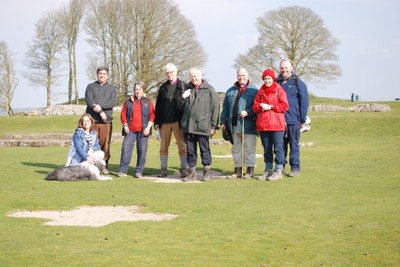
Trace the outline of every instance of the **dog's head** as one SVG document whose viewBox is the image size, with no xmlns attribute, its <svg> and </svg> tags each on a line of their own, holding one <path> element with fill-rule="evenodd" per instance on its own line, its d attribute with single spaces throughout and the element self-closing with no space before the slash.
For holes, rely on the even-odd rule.
<svg viewBox="0 0 400 267">
<path fill-rule="evenodd" d="M 93 165 L 94 165 L 101 170 L 102 168 L 106 166 L 106 162 L 102 159 L 98 160 L 100 159 L 97 159 L 95 160 Z"/>
</svg>

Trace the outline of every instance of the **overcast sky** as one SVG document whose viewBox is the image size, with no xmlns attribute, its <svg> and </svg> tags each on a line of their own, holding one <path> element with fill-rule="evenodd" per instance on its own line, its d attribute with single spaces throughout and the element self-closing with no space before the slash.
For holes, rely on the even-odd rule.
<svg viewBox="0 0 400 267">
<path fill-rule="evenodd" d="M 393 100 L 400 97 L 400 83 L 397 78 L 400 72 L 400 15 L 400 1 L 396 0 L 373 1 L 369 0 L 282 0 L 278 1 L 258 0 L 175 0 L 185 17 L 192 21 L 200 41 L 208 55 L 208 60 L 204 69 L 205 77 L 218 91 L 226 91 L 236 80 L 235 69 L 231 68 L 239 53 L 246 53 L 257 41 L 256 19 L 269 11 L 295 5 L 309 8 L 322 18 L 325 25 L 340 42 L 337 52 L 343 75 L 334 83 L 323 88 L 308 85 L 310 92 L 318 96 L 350 99 L 351 93 L 358 94 L 361 100 L 370 101 Z M 69 0 L 2 0 L 0 22 L 0 40 L 6 42 L 9 48 L 15 55 L 17 62 L 16 68 L 20 79 L 12 104 L 12 108 L 39 107 L 46 107 L 46 89 L 31 86 L 22 74 L 26 69 L 24 63 L 27 45 L 34 37 L 34 26 L 45 11 L 57 8 Z M 78 81 L 80 96 L 83 97 L 86 86 L 92 79 L 87 78 L 85 69 L 87 50 L 82 43 L 78 44 L 79 69 Z M 64 102 L 68 98 L 60 96 L 54 103 Z M 60 86 L 56 91 L 62 91 Z M 185 81 L 188 77 L 182 77 Z"/>
</svg>

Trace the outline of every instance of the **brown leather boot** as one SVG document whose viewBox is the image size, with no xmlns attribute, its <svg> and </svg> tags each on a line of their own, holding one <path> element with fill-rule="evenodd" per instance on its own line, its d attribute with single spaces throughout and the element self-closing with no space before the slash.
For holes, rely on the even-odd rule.
<svg viewBox="0 0 400 267">
<path fill-rule="evenodd" d="M 196 179 L 196 167 L 189 167 L 189 170 L 187 176 L 181 181 L 186 182 L 195 181 Z"/>
<path fill-rule="evenodd" d="M 246 173 L 243 178 L 246 179 L 248 179 L 253 178 L 254 174 L 254 167 L 247 167 Z"/>
<path fill-rule="evenodd" d="M 186 167 L 184 167 L 180 169 L 180 176 L 181 178 L 185 178 L 187 176 L 188 172 Z"/>
<path fill-rule="evenodd" d="M 226 177 L 229 179 L 241 178 L 242 172 L 242 168 L 240 167 L 235 167 L 234 171 L 231 175 L 231 176 Z"/>
<path fill-rule="evenodd" d="M 167 174 L 167 169 L 166 168 L 162 168 L 161 171 L 162 172 L 158 175 L 156 176 L 162 178 L 163 178 L 167 177 L 168 173 Z"/>
<path fill-rule="evenodd" d="M 211 177 L 211 170 L 209 164 L 208 166 L 204 166 L 203 171 L 203 176 L 201 180 L 202 181 L 206 181 L 206 179 L 210 179 Z"/>
</svg>

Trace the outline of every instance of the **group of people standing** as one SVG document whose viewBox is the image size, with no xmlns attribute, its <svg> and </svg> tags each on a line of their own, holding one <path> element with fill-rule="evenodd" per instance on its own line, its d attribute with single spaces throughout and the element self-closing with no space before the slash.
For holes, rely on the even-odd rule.
<svg viewBox="0 0 400 267">
<path fill-rule="evenodd" d="M 233 152 L 234 170 L 230 178 L 253 178 L 256 164 L 256 139 L 259 134 L 264 150 L 265 172 L 260 179 L 277 180 L 282 178 L 285 172 L 286 159 L 289 150 L 289 162 L 291 169 L 289 176 L 294 177 L 300 175 L 300 157 L 299 149 L 300 129 L 304 126 L 309 105 L 307 87 L 301 79 L 296 76 L 289 60 L 281 60 L 280 65 L 280 73 L 277 79 L 272 69 L 266 69 L 262 74 L 263 85 L 259 89 L 249 82 L 249 72 L 243 68 L 238 69 L 236 82 L 225 94 L 221 114 L 218 93 L 203 77 L 201 69 L 193 68 L 189 70 L 190 83 L 186 83 L 177 77 L 177 67 L 169 62 L 164 68 L 167 79 L 159 88 L 155 105 L 144 94 L 145 84 L 141 81 L 135 82 L 133 95 L 126 99 L 121 110 L 120 118 L 123 126 L 122 133 L 124 137 L 121 152 L 120 165 L 117 176 L 121 177 L 126 176 L 131 160 L 134 145 L 136 141 L 137 159 L 134 176 L 138 178 L 142 177 L 145 164 L 149 137 L 153 126 L 160 134 L 160 170 L 159 177 L 168 177 L 169 148 L 173 134 L 177 145 L 180 162 L 180 175 L 183 181 L 205 180 L 211 177 L 210 167 L 212 162 L 209 140 L 216 132 L 219 122 L 222 131 L 229 134 Z M 108 70 L 105 66 L 97 69 L 97 81 L 88 85 L 85 94 L 87 108 L 86 113 L 81 118 L 73 139 L 74 144 L 83 149 L 75 149 L 79 155 L 70 165 L 90 160 L 89 150 L 102 149 L 107 166 L 101 171 L 107 175 L 110 155 L 110 143 L 112 131 L 112 111 L 117 101 L 117 89 L 107 82 Z M 198 178 L 196 171 L 199 147 L 204 174 Z"/>
<path fill-rule="evenodd" d="M 266 69 L 262 74 L 263 85 L 258 89 L 250 83 L 248 70 L 241 68 L 237 70 L 237 81 L 225 94 L 220 122 L 222 131 L 228 131 L 227 136 L 231 136 L 234 170 L 230 178 L 250 178 L 254 177 L 256 138 L 259 134 L 264 151 L 265 172 L 259 179 L 272 181 L 281 179 L 285 174 L 285 165 L 288 163 L 286 159 L 289 150 L 289 164 L 291 168 L 290 177 L 300 176 L 300 153 L 299 149 L 300 135 L 300 129 L 305 125 L 309 103 L 307 87 L 301 79 L 297 77 L 289 60 L 281 60 L 280 65 L 280 73 L 277 80 L 273 69 Z M 246 172 L 242 169 L 246 165 Z"/>
</svg>

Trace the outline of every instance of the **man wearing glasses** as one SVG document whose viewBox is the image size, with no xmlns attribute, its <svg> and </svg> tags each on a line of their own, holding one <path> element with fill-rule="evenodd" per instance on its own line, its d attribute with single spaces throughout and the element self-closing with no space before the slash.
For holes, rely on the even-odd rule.
<svg viewBox="0 0 400 267">
<path fill-rule="evenodd" d="M 157 176 L 162 177 L 167 177 L 168 159 L 168 150 L 171 140 L 172 133 L 173 133 L 178 147 L 178 152 L 180 160 L 180 173 L 182 178 L 187 175 L 187 161 L 186 156 L 187 150 L 186 145 L 180 125 L 180 121 L 182 116 L 182 111 L 177 108 L 177 99 L 180 97 L 187 87 L 186 83 L 177 78 L 177 67 L 172 62 L 165 65 L 164 70 L 168 80 L 162 84 L 159 89 L 156 101 L 156 107 L 155 126 L 154 124 L 155 129 L 159 131 L 161 137 L 160 146 L 160 157 L 161 173 Z"/>
</svg>

